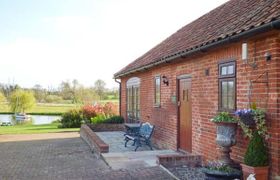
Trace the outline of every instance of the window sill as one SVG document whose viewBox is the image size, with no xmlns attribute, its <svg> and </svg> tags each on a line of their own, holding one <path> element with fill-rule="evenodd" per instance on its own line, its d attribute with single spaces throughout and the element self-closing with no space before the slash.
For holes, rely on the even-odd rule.
<svg viewBox="0 0 280 180">
<path fill-rule="evenodd" d="M 161 108 L 161 106 L 159 105 L 155 105 L 152 107 L 157 108 Z"/>
</svg>

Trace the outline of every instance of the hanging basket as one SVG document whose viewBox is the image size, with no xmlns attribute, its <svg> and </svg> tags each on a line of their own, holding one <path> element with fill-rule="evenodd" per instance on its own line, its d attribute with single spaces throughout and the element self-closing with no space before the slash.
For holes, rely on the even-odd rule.
<svg viewBox="0 0 280 180">
<path fill-rule="evenodd" d="M 252 114 L 243 114 L 239 116 L 241 122 L 248 126 L 252 127 L 256 125 L 254 118 Z"/>
</svg>

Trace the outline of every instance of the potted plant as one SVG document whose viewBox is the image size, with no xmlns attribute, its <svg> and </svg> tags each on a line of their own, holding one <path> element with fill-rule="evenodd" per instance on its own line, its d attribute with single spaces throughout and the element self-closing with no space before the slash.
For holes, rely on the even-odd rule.
<svg viewBox="0 0 280 180">
<path fill-rule="evenodd" d="M 254 116 L 253 111 L 252 109 L 239 109 L 241 110 L 237 110 L 234 114 L 238 116 L 240 121 L 244 124 L 248 126 L 255 126 Z"/>
<path fill-rule="evenodd" d="M 268 179 L 268 168 L 269 170 L 268 163 L 269 165 L 268 158 L 268 154 L 265 142 L 265 140 L 267 136 L 267 128 L 265 122 L 265 113 L 263 110 L 257 109 L 253 109 L 252 112 L 254 121 L 256 126 L 253 128 L 246 125 L 240 120 L 239 123 L 244 132 L 245 136 L 249 137 L 250 140 L 244 157 L 244 164 L 241 164 L 244 178 L 245 180 L 251 174 L 255 174 L 255 178 L 258 180 L 264 180 Z"/>
<path fill-rule="evenodd" d="M 218 161 L 212 161 L 208 163 L 208 165 L 202 168 L 202 172 L 205 174 L 206 178 L 206 179 L 211 180 L 221 180 L 236 179 L 240 179 L 241 175 L 241 171 L 237 169 L 233 168 L 228 165 L 226 165 Z"/>
<path fill-rule="evenodd" d="M 216 142 L 219 146 L 219 148 L 221 152 L 219 161 L 226 165 L 235 165 L 233 161 L 230 157 L 231 147 L 232 146 L 236 144 L 236 138 L 235 138 L 237 126 L 237 120 L 233 117 L 227 112 L 221 112 L 218 114 L 213 118 L 210 120 L 216 124 L 216 134 L 217 134 L 216 138 Z"/>
</svg>

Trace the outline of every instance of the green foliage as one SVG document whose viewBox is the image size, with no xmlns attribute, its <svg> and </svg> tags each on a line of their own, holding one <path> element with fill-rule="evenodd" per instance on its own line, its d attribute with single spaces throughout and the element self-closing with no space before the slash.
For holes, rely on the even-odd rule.
<svg viewBox="0 0 280 180">
<path fill-rule="evenodd" d="M 232 123 L 237 122 L 235 118 L 230 115 L 229 112 L 221 112 L 213 118 L 210 120 L 213 122 L 225 122 Z"/>
<path fill-rule="evenodd" d="M 17 89 L 11 94 L 10 99 L 10 103 L 9 101 L 11 111 L 15 113 L 15 112 L 19 112 L 24 113 L 28 110 L 33 108 L 35 104 L 35 99 L 33 93 L 29 91 L 25 91 L 20 89 Z"/>
<path fill-rule="evenodd" d="M 6 100 L 6 98 L 2 92 L 0 90 L 0 103 L 7 101 Z"/>
<path fill-rule="evenodd" d="M 98 114 L 98 115 L 92 118 L 91 119 L 91 123 L 96 124 L 103 123 L 106 118 L 107 117 L 103 114 Z"/>
<path fill-rule="evenodd" d="M 251 138 L 249 143 L 247 149 L 244 159 L 244 163 L 247 165 L 255 167 L 267 166 L 268 164 L 268 156 L 267 149 L 264 143 L 263 137 L 256 131 L 253 134 L 252 138 Z"/>
<path fill-rule="evenodd" d="M 121 116 L 113 116 L 104 120 L 104 123 L 115 124 L 120 124 L 124 123 L 124 118 Z"/>
<path fill-rule="evenodd" d="M 242 129 L 246 137 L 252 138 L 253 136 L 254 131 L 255 131 L 260 135 L 264 137 L 267 135 L 267 130 L 265 118 L 265 111 L 264 111 L 260 109 L 254 109 L 252 110 L 253 114 L 253 118 L 255 122 L 256 126 L 257 127 L 253 130 L 250 126 L 246 125 L 245 125 L 239 118 L 238 123 Z"/>
<path fill-rule="evenodd" d="M 105 115 L 101 114 L 97 115 L 96 117 L 92 118 L 91 119 L 91 123 L 96 124 L 104 123 L 107 124 L 120 124 L 124 122 L 124 121 L 123 117 L 119 116 L 113 116 L 108 118 L 107 119 Z"/>
<path fill-rule="evenodd" d="M 62 97 L 61 97 L 57 95 L 47 95 L 45 98 L 45 102 L 50 103 L 59 103 L 63 101 Z"/>
<path fill-rule="evenodd" d="M 62 124 L 61 127 L 64 128 L 77 128 L 81 127 L 81 125 L 83 122 L 83 117 L 81 111 L 76 109 L 73 109 L 67 112 L 62 115 L 61 124 Z"/>
</svg>

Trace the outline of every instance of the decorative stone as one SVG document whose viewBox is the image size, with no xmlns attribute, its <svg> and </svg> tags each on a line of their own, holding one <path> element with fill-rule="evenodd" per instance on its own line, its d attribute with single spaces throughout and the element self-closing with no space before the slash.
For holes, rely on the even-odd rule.
<svg viewBox="0 0 280 180">
<path fill-rule="evenodd" d="M 235 165 L 233 161 L 230 157 L 231 147 L 236 144 L 236 140 L 235 135 L 236 135 L 237 123 L 232 123 L 218 122 L 220 123 L 216 123 L 216 135 L 217 133 L 216 139 L 216 143 L 219 145 L 220 153 L 219 161 L 227 165 Z"/>
</svg>

